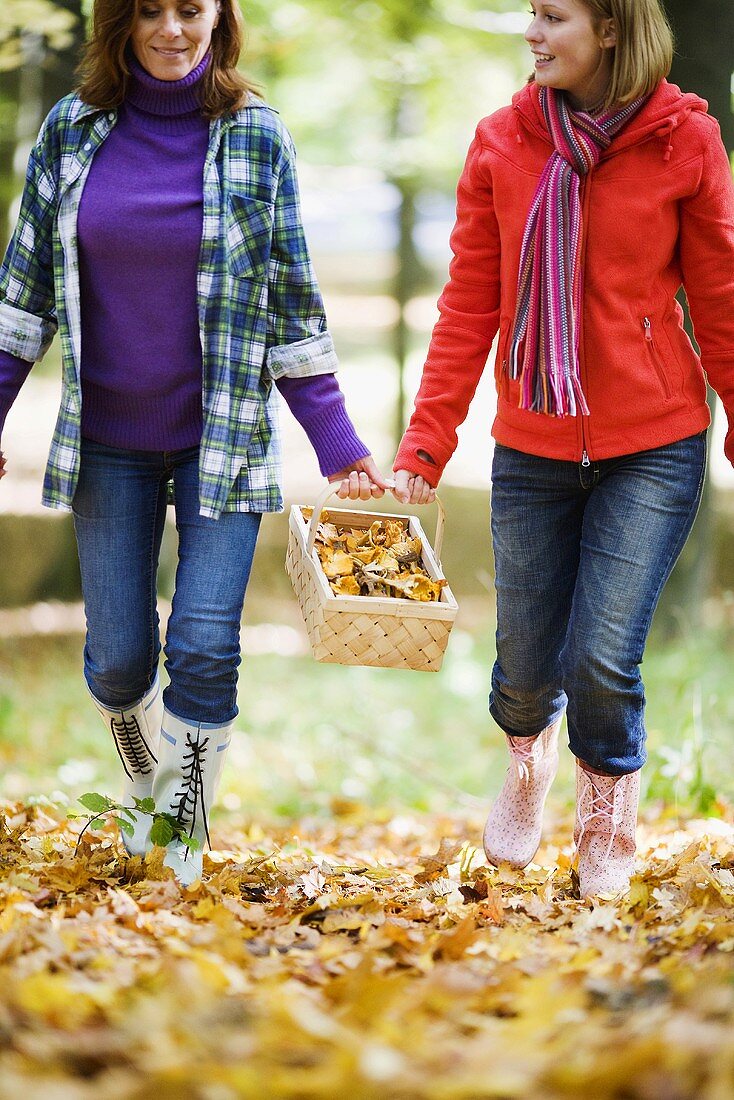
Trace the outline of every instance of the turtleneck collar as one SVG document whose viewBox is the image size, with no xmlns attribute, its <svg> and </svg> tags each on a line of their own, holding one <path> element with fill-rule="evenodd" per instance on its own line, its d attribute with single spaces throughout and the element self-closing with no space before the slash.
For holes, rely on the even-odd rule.
<svg viewBox="0 0 734 1100">
<path fill-rule="evenodd" d="M 125 103 L 147 114 L 170 120 L 180 119 L 184 116 L 201 115 L 201 80 L 210 63 L 211 56 L 208 52 L 200 63 L 187 76 L 175 81 L 164 81 L 154 78 L 144 69 L 133 55 L 129 54 L 130 75 Z"/>
</svg>

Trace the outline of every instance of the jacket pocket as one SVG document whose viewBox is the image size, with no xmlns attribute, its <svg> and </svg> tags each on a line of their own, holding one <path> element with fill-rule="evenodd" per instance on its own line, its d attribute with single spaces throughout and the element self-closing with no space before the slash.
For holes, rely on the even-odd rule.
<svg viewBox="0 0 734 1100">
<path fill-rule="evenodd" d="M 655 335 L 653 329 L 653 323 L 649 316 L 645 316 L 642 320 L 642 326 L 645 340 L 652 363 L 657 374 L 666 397 L 669 398 L 672 396 L 671 384 L 665 364 L 662 359 L 655 339 Z"/>
<path fill-rule="evenodd" d="M 245 195 L 229 194 L 226 212 L 226 232 L 228 269 L 233 275 L 244 278 L 256 279 L 266 277 L 270 257 L 273 223 L 273 204 L 254 199 Z"/>
</svg>

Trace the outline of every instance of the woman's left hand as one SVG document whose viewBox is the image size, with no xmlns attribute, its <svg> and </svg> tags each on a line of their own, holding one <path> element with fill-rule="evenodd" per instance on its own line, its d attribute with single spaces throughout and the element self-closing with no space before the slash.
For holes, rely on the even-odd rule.
<svg viewBox="0 0 734 1100">
<path fill-rule="evenodd" d="M 341 482 L 336 494 L 343 499 L 360 499 L 365 500 L 382 497 L 388 485 L 371 456 L 367 456 L 351 466 L 329 476 L 328 481 L 332 483 Z"/>
</svg>

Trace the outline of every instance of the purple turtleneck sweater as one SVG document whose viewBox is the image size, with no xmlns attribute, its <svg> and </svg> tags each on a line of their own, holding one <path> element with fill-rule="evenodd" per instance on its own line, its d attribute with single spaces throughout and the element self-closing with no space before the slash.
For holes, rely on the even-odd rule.
<svg viewBox="0 0 734 1100">
<path fill-rule="evenodd" d="M 202 358 L 198 326 L 197 267 L 203 219 L 203 169 L 208 143 L 208 123 L 199 109 L 199 82 L 208 62 L 207 57 L 187 77 L 175 82 L 157 81 L 135 63 L 126 99 L 120 109 L 116 125 L 94 157 L 79 207 L 78 234 L 82 332 L 82 435 L 110 446 L 150 450 L 175 450 L 198 444 L 202 430 Z"/>
<path fill-rule="evenodd" d="M 208 63 L 208 57 L 186 77 L 176 82 L 157 81 L 133 61 L 133 76 L 116 125 L 95 156 L 83 191 L 78 224 L 82 326 L 82 435 L 113 447 L 147 450 L 174 450 L 198 444 L 202 434 L 202 362 L 197 309 L 197 268 L 203 217 L 203 168 L 208 142 L 208 122 L 200 112 L 200 81 Z M 331 475 L 369 453 L 352 426 L 334 374 L 310 378 L 278 380 L 278 387 L 315 448 L 322 473 Z M 31 364 L 0 351 L 0 429 Z"/>
</svg>

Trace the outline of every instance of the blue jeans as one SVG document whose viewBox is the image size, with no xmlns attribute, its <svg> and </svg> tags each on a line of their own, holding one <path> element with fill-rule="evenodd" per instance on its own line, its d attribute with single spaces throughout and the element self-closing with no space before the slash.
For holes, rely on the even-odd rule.
<svg viewBox="0 0 734 1100">
<path fill-rule="evenodd" d="M 576 463 L 533 456 L 497 445 L 493 461 L 492 524 L 497 602 L 497 659 L 493 670 L 489 712 L 509 735 L 531 736 L 540 732 L 566 711 L 571 752 L 593 768 L 613 775 L 638 770 L 645 761 L 644 690 L 639 669 L 657 600 L 690 531 L 699 504 L 705 470 L 705 433 L 656 449 L 592 463 L 588 468 Z"/>
<path fill-rule="evenodd" d="M 198 515 L 198 446 L 174 452 L 125 451 L 83 439 L 80 474 L 73 507 L 87 625 L 84 659 L 85 678 L 93 695 L 107 707 L 126 707 L 141 699 L 155 679 L 161 647 L 157 606 L 157 570 L 166 514 L 168 481 L 174 484 L 178 555 L 172 610 L 166 630 L 166 668 L 171 682 L 162 695 L 166 708 L 181 719 L 223 725 L 236 717 L 237 670 L 240 663 L 240 627 L 242 610 L 261 518 L 259 513 L 225 513 L 217 520 Z"/>
</svg>

